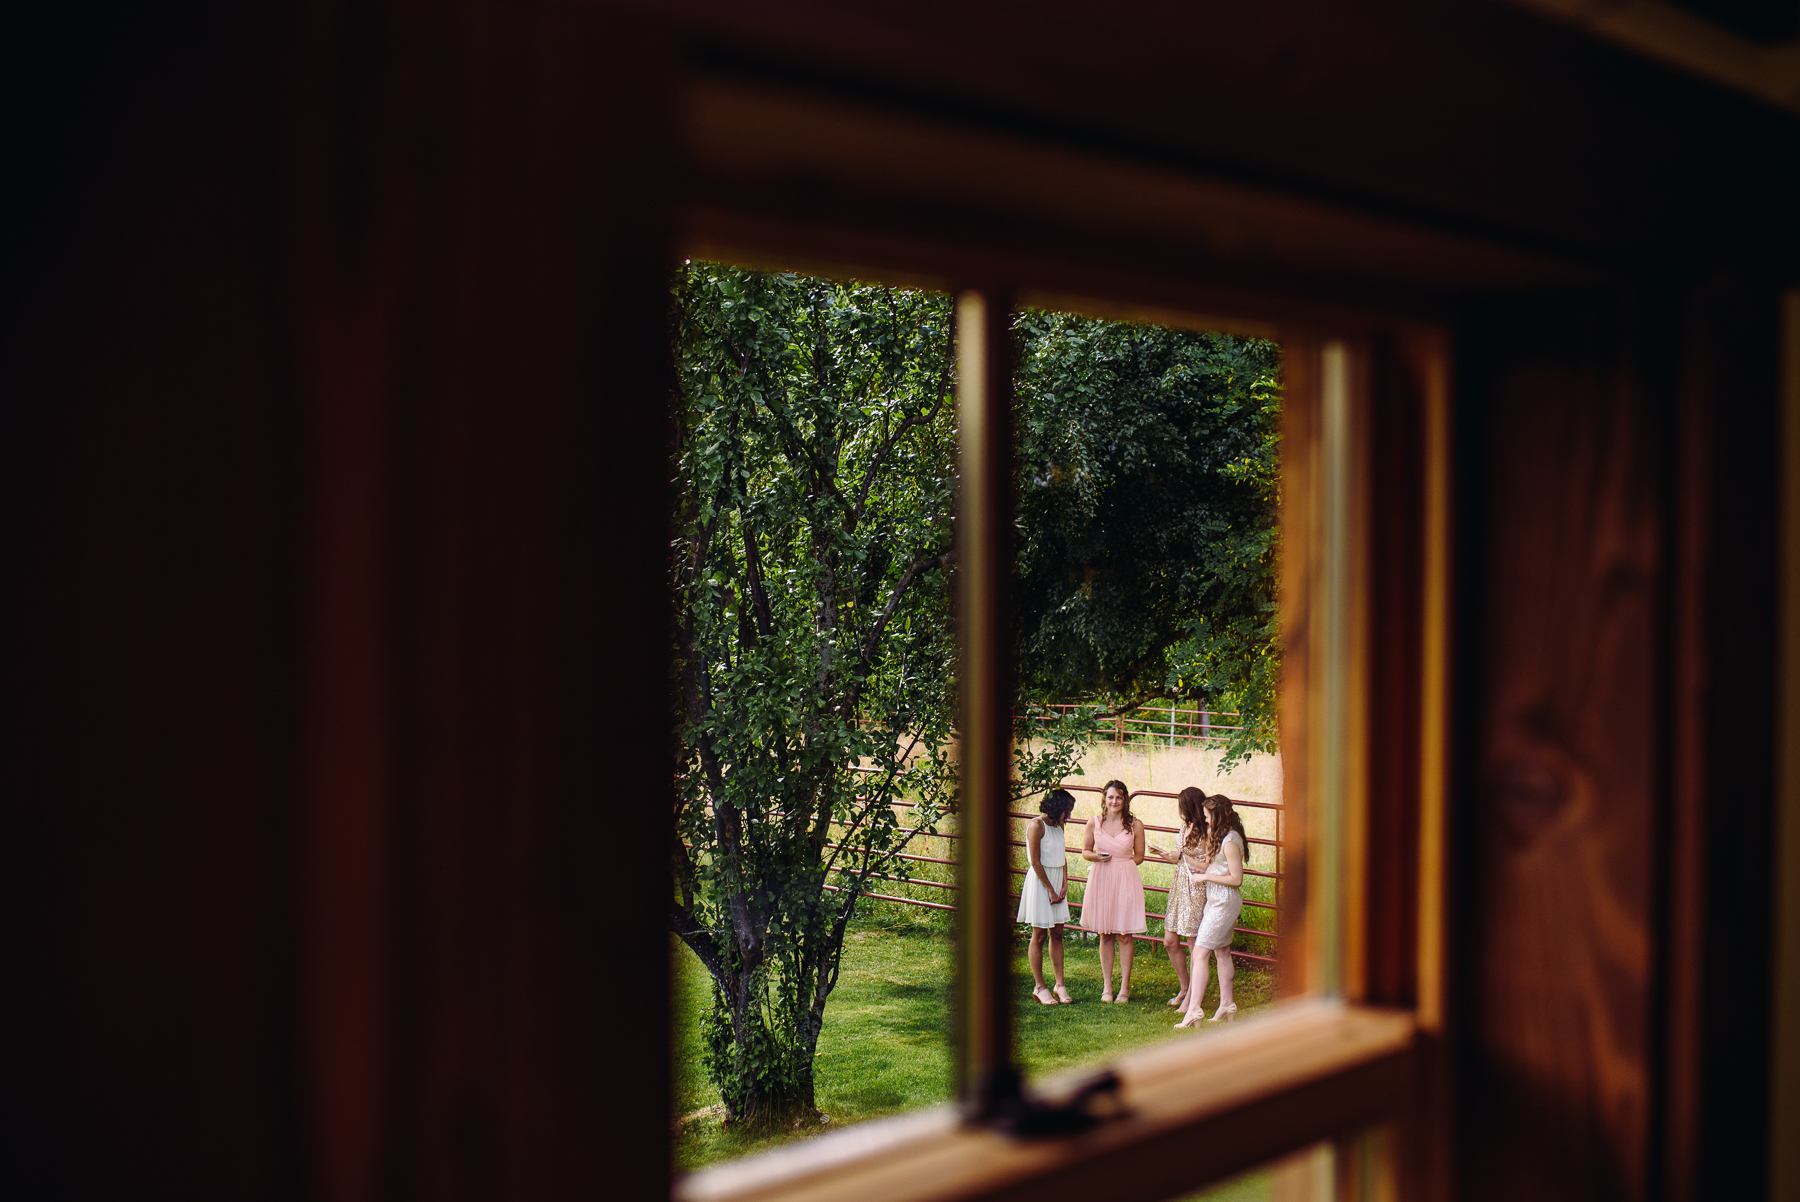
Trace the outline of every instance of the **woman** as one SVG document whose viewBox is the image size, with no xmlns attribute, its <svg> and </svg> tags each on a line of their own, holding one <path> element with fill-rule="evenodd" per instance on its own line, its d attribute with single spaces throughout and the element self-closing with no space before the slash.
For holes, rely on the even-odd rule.
<svg viewBox="0 0 1800 1202">
<path fill-rule="evenodd" d="M 1168 1000 L 1169 1007 L 1184 1008 L 1189 994 L 1189 972 L 1187 956 L 1200 923 L 1205 903 L 1206 887 L 1193 881 L 1193 870 L 1204 872 L 1201 841 L 1207 825 L 1202 811 L 1206 795 L 1202 790 L 1191 786 L 1181 791 L 1176 801 L 1182 824 L 1174 852 L 1151 844 L 1150 857 L 1173 865 L 1164 922 L 1164 946 L 1179 983 L 1179 992 Z"/>
<path fill-rule="evenodd" d="M 1242 907 L 1241 888 L 1248 838 L 1229 798 L 1220 795 L 1207 796 L 1202 809 L 1207 824 L 1203 853 L 1207 869 L 1192 874 L 1192 879 L 1206 889 L 1205 908 L 1196 934 L 1186 1014 L 1177 1027 L 1190 1027 L 1204 1018 L 1203 998 L 1208 982 L 1208 951 L 1216 955 L 1219 968 L 1220 1003 L 1210 1021 L 1231 1021 L 1238 1011 L 1233 999 L 1234 968 L 1230 950 L 1235 925 Z"/>
<path fill-rule="evenodd" d="M 1112 780 L 1104 788 L 1101 816 L 1087 822 L 1083 858 L 1093 864 L 1087 881 L 1082 910 L 1083 928 L 1099 934 L 1103 982 L 1102 1002 L 1115 1002 L 1111 981 L 1115 948 L 1120 945 L 1121 985 L 1116 1001 L 1128 1002 L 1135 947 L 1134 935 L 1147 930 L 1143 886 L 1138 867 L 1145 855 L 1145 833 L 1143 825 L 1131 815 L 1128 789 L 1122 781 Z"/>
<path fill-rule="evenodd" d="M 1016 921 L 1032 926 L 1029 960 L 1035 983 L 1034 996 L 1043 1005 L 1073 1004 L 1064 981 L 1064 926 L 1070 918 L 1067 897 L 1065 822 L 1075 805 L 1074 797 L 1060 788 L 1046 795 L 1039 806 L 1041 816 L 1031 820 L 1026 832 L 1026 844 L 1030 868 L 1023 883 Z M 1055 984 L 1053 993 L 1045 984 L 1042 961 L 1046 930 L 1049 939 Z"/>
</svg>

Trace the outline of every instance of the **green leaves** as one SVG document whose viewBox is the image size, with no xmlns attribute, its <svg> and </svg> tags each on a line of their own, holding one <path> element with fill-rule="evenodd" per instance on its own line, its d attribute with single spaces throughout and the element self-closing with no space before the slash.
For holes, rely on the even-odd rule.
<svg viewBox="0 0 1800 1202">
<path fill-rule="evenodd" d="M 954 778 L 937 754 L 952 738 L 954 645 L 945 554 L 951 549 L 954 453 L 949 301 L 940 296 L 692 263 L 677 282 L 676 362 L 682 395 L 674 471 L 679 499 L 673 576 L 678 603 L 676 662 L 681 688 L 676 927 L 708 968 L 719 991 L 708 1043 L 712 1073 L 735 1121 L 781 1122 L 810 1109 L 813 1048 L 837 969 L 845 925 L 870 875 L 893 870 L 910 837 L 891 804 L 904 795 L 918 804 L 916 825 L 928 828 L 954 805 Z"/>
<path fill-rule="evenodd" d="M 1275 607 L 1280 396 L 1278 347 L 1266 341 L 1028 311 L 1015 321 L 1018 345 L 1020 669 L 1028 694 L 1042 700 L 1122 703 L 1154 697 L 1183 697 L 1242 714 L 1243 729 L 1227 752 L 1233 758 L 1273 747 L 1278 628 Z"/>
</svg>

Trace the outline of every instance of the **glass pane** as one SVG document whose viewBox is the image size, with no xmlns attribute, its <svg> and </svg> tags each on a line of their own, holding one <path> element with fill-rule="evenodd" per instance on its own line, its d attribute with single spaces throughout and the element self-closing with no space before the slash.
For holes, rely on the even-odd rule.
<svg viewBox="0 0 1800 1202">
<path fill-rule="evenodd" d="M 1022 1065 L 1033 1075 L 1099 1060 L 1170 1035 L 1190 1012 L 1198 1032 L 1272 1002 L 1280 956 L 1275 933 L 1284 872 L 1282 769 L 1275 724 L 1280 632 L 1276 610 L 1276 511 L 1281 420 L 1280 350 L 1267 340 L 1029 310 L 1017 316 L 1016 424 L 1020 433 L 1018 591 L 1022 736 L 1014 868 L 1021 898 L 1015 997 Z M 1206 947 L 1200 1007 L 1188 1008 L 1196 935 Z M 1052 762 L 1060 768 L 1059 792 L 1032 791 Z"/>
<path fill-rule="evenodd" d="M 1336 1161 L 1331 1143 L 1319 1143 L 1191 1193 L 1178 1196 L 1168 1202 L 1328 1202 L 1338 1194 L 1335 1189 Z"/>
<path fill-rule="evenodd" d="M 939 294 L 689 262 L 674 284 L 674 350 L 681 401 L 672 469 L 679 803 L 673 912 L 676 1167 L 688 1169 L 860 1120 L 945 1101 L 953 1078 L 948 1023 L 954 889 L 952 540 L 955 446 L 950 297 Z"/>
<path fill-rule="evenodd" d="M 689 262 L 676 279 L 673 335 L 681 403 L 672 463 L 679 804 L 672 934 L 676 1168 L 689 1170 L 846 1125 L 951 1100 L 956 1075 L 950 1034 L 957 844 L 952 537 L 955 453 L 952 300 L 942 294 Z M 1080 932 L 1096 867 L 1081 857 L 1087 828 L 1099 825 L 1107 781 L 1120 780 L 1149 849 L 1177 850 L 1183 788 L 1233 800 L 1242 843 L 1241 914 L 1225 924 L 1240 1015 L 1273 999 L 1284 836 L 1280 756 L 1275 741 L 1274 500 L 1280 407 L 1279 348 L 1265 341 L 1027 311 L 1013 321 L 1018 343 L 1020 713 L 1015 765 L 1016 895 L 1035 877 L 1026 847 L 1037 805 L 1059 787 L 1075 800 L 1063 833 L 1071 886 L 1060 1004 L 1052 956 L 1045 959 L 1047 1006 L 1034 993 L 1026 925 L 1017 944 L 1017 1048 L 1029 1075 L 1102 1059 L 1172 1033 L 1177 977 L 1161 944 L 1174 868 L 1157 860 L 1116 863 L 1143 886 L 1129 1000 L 1105 1004 L 1099 939 Z M 1209 851 L 1199 830 L 1187 854 L 1201 869 Z M 1217 1009 L 1217 973 L 1209 973 L 1206 1015 Z"/>
</svg>

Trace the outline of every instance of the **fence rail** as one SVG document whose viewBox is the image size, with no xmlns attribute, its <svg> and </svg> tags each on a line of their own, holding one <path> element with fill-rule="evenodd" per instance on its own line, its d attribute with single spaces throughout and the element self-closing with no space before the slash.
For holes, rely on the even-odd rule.
<svg viewBox="0 0 1800 1202">
<path fill-rule="evenodd" d="M 1281 888 L 1285 875 L 1282 864 L 1284 807 L 1277 803 L 1233 800 L 1233 806 L 1273 811 L 1276 822 L 1275 839 L 1251 837 L 1250 844 L 1269 847 L 1274 851 L 1274 871 L 1244 868 L 1246 874 L 1274 881 L 1275 899 L 1273 903 L 1244 898 L 1244 905 L 1278 914 L 1281 907 Z M 863 896 L 928 909 L 954 911 L 954 903 L 936 902 L 894 894 L 865 891 Z M 956 892 L 956 883 L 875 873 L 871 878 Z M 896 852 L 897 859 L 953 866 L 954 859 Z M 1275 942 L 1279 937 L 1276 931 L 1236 925 L 1234 932 Z M 1278 957 L 1234 950 L 1234 956 L 1272 965 L 1278 963 Z M 1136 790 L 1129 795 L 1134 800 L 1139 797 L 1176 798 L 1178 794 L 1152 790 Z M 1179 828 L 1144 823 L 1145 830 L 1179 835 Z M 1071 792 L 1103 792 L 1098 786 L 1066 785 Z M 950 832 L 922 832 L 932 837 L 955 841 L 959 836 Z M 1009 810 L 1009 818 L 1028 821 L 1038 815 Z M 1146 918 L 1165 922 L 1167 914 L 1146 909 Z M 1168 894 L 1168 888 L 1146 884 L 1146 893 Z M 1068 882 L 1085 886 L 1087 878 L 1069 873 Z M 1151 943 L 1159 942 L 1159 938 L 1144 932 L 1133 937 Z M 896 808 L 916 808 L 916 802 L 893 801 Z M 1029 868 L 1010 868 L 1011 875 L 1022 878 Z M 1010 846 L 1025 848 L 1024 839 L 1009 839 Z M 1089 819 L 1069 818 L 1071 824 L 1084 825 Z M 900 827 L 901 832 L 913 832 L 919 828 Z M 1009 892 L 1009 897 L 1016 901 L 1021 895 Z M 842 891 L 836 886 L 826 886 L 833 891 Z"/>
<path fill-rule="evenodd" d="M 1244 905 L 1279 914 L 1282 903 L 1284 837 L 1282 831 L 1285 807 L 1281 804 L 1232 799 L 1235 807 L 1273 811 L 1276 825 L 1275 839 L 1249 837 L 1250 844 L 1272 848 L 1274 855 L 1274 871 L 1244 868 L 1246 875 L 1272 880 L 1276 896 L 1273 903 L 1244 898 Z M 864 897 L 938 911 L 955 911 L 954 903 L 937 902 L 894 894 L 863 890 Z M 872 872 L 870 879 L 955 892 L 959 889 L 957 883 Z M 904 852 L 891 853 L 895 859 L 954 867 L 955 859 Z M 1279 932 L 1235 925 L 1234 932 L 1276 943 Z M 1278 964 L 1278 957 L 1234 949 L 1233 956 L 1272 965 Z M 960 838 L 957 833 L 925 831 L 915 827 L 899 827 L 903 833 L 917 833 L 952 841 Z M 1153 790 L 1135 790 L 1129 795 L 1132 800 L 1142 797 L 1175 799 L 1179 794 Z M 1103 786 L 1064 785 L 1071 792 L 1103 793 Z M 1145 830 L 1178 835 L 1180 828 L 1144 823 Z M 1033 813 L 1009 811 L 1009 818 L 1028 821 L 1039 816 Z M 1159 942 L 1161 938 L 1140 932 L 1132 937 L 1150 943 Z M 1166 922 L 1166 913 L 1146 910 L 1146 918 Z M 1168 894 L 1168 888 L 1145 884 L 1146 893 Z M 896 800 L 890 803 L 897 808 L 918 808 L 915 802 Z M 1085 885 L 1088 878 L 1070 873 L 1068 883 Z M 1022 878 L 1029 868 L 1010 868 L 1011 875 Z M 1090 819 L 1070 817 L 1069 824 L 1084 825 Z M 1010 846 L 1025 848 L 1024 839 L 1009 839 Z M 825 884 L 824 888 L 835 893 L 844 891 L 841 886 Z M 845 845 L 827 841 L 827 848 L 838 849 Z M 1011 900 L 1019 900 L 1020 893 L 1008 893 Z"/>
<path fill-rule="evenodd" d="M 1229 720 L 1240 718 L 1241 713 L 1198 709 L 1183 709 L 1173 706 L 1146 706 L 1112 717 L 1109 739 L 1103 726 L 1100 741 L 1119 746 L 1134 745 L 1175 747 L 1182 746 L 1210 747 L 1224 745 L 1243 725 Z M 1050 712 L 1019 716 L 1018 721 L 1035 721 L 1047 726 L 1070 712 L 1090 708 L 1071 704 L 1051 704 L 1039 708 Z"/>
</svg>

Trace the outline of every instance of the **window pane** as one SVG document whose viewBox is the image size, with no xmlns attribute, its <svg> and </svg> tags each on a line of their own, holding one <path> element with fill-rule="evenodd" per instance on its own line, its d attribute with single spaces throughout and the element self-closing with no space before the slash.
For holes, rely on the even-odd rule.
<svg viewBox="0 0 1800 1202">
<path fill-rule="evenodd" d="M 681 397 L 672 471 L 680 843 L 672 911 L 676 1163 L 684 1171 L 854 1123 L 951 1100 L 955 1089 L 952 1005 L 957 846 L 953 546 L 956 449 L 952 299 L 942 294 L 689 262 L 675 283 L 674 351 Z M 1185 854 L 1193 869 L 1230 868 L 1234 839 L 1243 875 L 1215 900 L 1242 908 L 1214 923 L 1230 945 L 1236 1013 L 1248 1015 L 1274 999 L 1286 834 L 1276 720 L 1275 500 L 1280 424 L 1279 347 L 1262 340 L 1029 311 L 1012 319 L 1017 345 L 1019 715 L 1014 769 L 1015 903 L 1038 880 L 1027 849 L 1038 804 L 1059 787 L 1075 801 L 1066 825 L 1036 831 L 1041 867 L 1061 833 L 1067 883 L 1061 990 L 1048 938 L 1043 995 L 1034 990 L 1028 921 L 1019 927 L 1013 995 L 1021 1068 L 1034 1075 L 1102 1059 L 1173 1034 L 1180 982 L 1162 945 L 1177 869 L 1155 858 L 1133 866 L 1133 839 L 1107 863 L 1083 859 L 1086 830 L 1101 818 L 1107 781 L 1120 780 L 1151 855 L 1182 852 L 1181 795 L 1237 832 L 1215 849 L 1191 823 Z M 1129 998 L 1102 1004 L 1105 979 L 1090 889 L 1109 872 L 1138 884 L 1134 956 Z M 1209 885 L 1187 883 L 1188 934 L 1205 918 Z M 1209 969 L 1203 1015 L 1219 1007 L 1219 972 Z"/>
<path fill-rule="evenodd" d="M 1337 1195 L 1335 1190 L 1336 1164 L 1332 1144 L 1320 1143 L 1192 1193 L 1181 1195 L 1168 1202 L 1328 1202 Z"/>
<path fill-rule="evenodd" d="M 952 1078 L 948 1025 L 955 848 L 953 739 L 955 646 L 951 607 L 955 442 L 951 299 L 939 294 L 689 262 L 675 283 L 674 350 L 680 391 L 673 542 L 680 838 L 672 912 L 677 1164 L 686 1169 L 853 1122 L 946 1100 Z"/>
<path fill-rule="evenodd" d="M 1097 1060 L 1173 1034 L 1194 978 L 1193 937 L 1231 952 L 1208 954 L 1197 1030 L 1226 1003 L 1223 1022 L 1271 1003 L 1280 956 L 1275 933 L 1285 867 L 1282 772 L 1275 722 L 1280 630 L 1276 610 L 1276 513 L 1281 420 L 1280 349 L 1268 340 L 1030 310 L 1015 319 L 1019 494 L 1018 597 L 1023 766 L 1057 764 L 1062 794 L 1033 793 L 1022 771 L 1015 817 L 1015 877 L 1021 897 L 1015 997 L 1023 1066 L 1034 1075 Z M 1193 880 L 1210 869 L 1237 882 Z M 1207 814 L 1216 816 L 1220 839 L 1210 840 Z M 1073 802 L 1059 826 L 1054 811 Z"/>
</svg>

